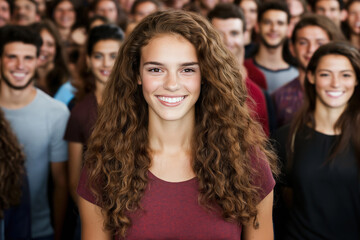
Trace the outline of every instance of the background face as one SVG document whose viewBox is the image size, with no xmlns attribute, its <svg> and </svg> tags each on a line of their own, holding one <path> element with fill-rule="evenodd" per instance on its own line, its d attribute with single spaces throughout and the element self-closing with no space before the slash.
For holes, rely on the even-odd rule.
<svg viewBox="0 0 360 240">
<path fill-rule="evenodd" d="M 0 0 L 0 27 L 1 27 L 9 23 L 10 21 L 11 16 L 10 11 L 10 7 L 8 3 L 4 0 Z"/>
<path fill-rule="evenodd" d="M 348 12 L 348 16 L 347 21 L 352 33 L 352 34 L 359 35 L 360 33 L 360 2 L 355 2 L 349 7 Z"/>
<path fill-rule="evenodd" d="M 258 9 L 256 3 L 252 0 L 242 0 L 239 6 L 240 6 L 244 13 L 246 24 L 246 28 L 248 31 L 253 29 L 255 26 L 257 22 L 258 13 Z"/>
<path fill-rule="evenodd" d="M 16 0 L 15 2 L 14 0 L 14 5 L 13 18 L 14 24 L 21 25 L 29 25 L 36 22 L 38 19 L 36 7 L 35 3 L 32 2 L 28 0 Z"/>
<path fill-rule="evenodd" d="M 36 46 L 29 44 L 25 44 L 21 42 L 13 42 L 5 45 L 4 48 L 0 63 L 1 63 L 1 75 L 2 81 L 7 81 L 8 85 L 12 85 L 12 88 L 22 89 L 28 86 L 32 80 L 34 76 L 37 63 L 37 50 Z"/>
<path fill-rule="evenodd" d="M 101 40 L 95 44 L 93 48 L 92 53 L 88 61 L 89 66 L 97 82 L 103 83 L 103 84 L 107 82 L 114 64 L 117 57 L 118 51 L 120 47 L 120 41 L 114 40 Z"/>
<path fill-rule="evenodd" d="M 347 105 L 349 100 L 353 94 L 357 83 L 356 74 L 349 60 L 345 56 L 339 55 L 326 55 L 321 58 L 315 72 L 314 76 L 310 76 L 309 79 L 310 82 L 315 85 L 316 93 L 316 111 L 323 111 L 336 110 L 340 112 L 340 115 L 343 112 Z"/>
<path fill-rule="evenodd" d="M 56 54 L 56 42 L 54 37 L 45 29 L 43 29 L 40 33 L 43 43 L 41 47 L 40 52 L 38 63 L 38 66 L 42 67 L 49 66 L 49 64 L 53 64 Z"/>
<path fill-rule="evenodd" d="M 295 43 L 292 43 L 291 49 L 293 54 L 297 60 L 300 65 L 301 69 L 305 70 L 311 58 L 316 50 L 322 45 L 330 42 L 329 36 L 326 31 L 321 28 L 317 26 L 307 26 L 300 29 L 296 32 L 296 39 Z"/>
<path fill-rule="evenodd" d="M 212 23 L 215 29 L 219 32 L 221 36 L 223 41 L 228 49 L 238 58 L 242 58 L 244 53 L 244 45 L 243 24 L 241 20 L 242 19 L 236 18 L 222 19 L 218 18 L 214 18 L 213 20 L 212 18 Z"/>
<path fill-rule="evenodd" d="M 63 1 L 56 6 L 54 13 L 54 18 L 56 25 L 60 28 L 71 28 L 75 23 L 76 19 L 76 15 L 74 7 L 69 1 Z"/>
<path fill-rule="evenodd" d="M 285 12 L 278 10 L 268 10 L 263 14 L 261 22 L 259 22 L 259 32 L 262 42 L 266 47 L 271 48 L 276 48 L 282 45 L 285 40 L 287 36 L 288 26 L 287 19 L 287 15 Z"/>
</svg>

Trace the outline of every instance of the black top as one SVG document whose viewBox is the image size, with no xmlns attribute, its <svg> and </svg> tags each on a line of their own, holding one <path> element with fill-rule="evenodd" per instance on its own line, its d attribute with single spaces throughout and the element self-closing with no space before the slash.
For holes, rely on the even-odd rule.
<svg viewBox="0 0 360 240">
<path fill-rule="evenodd" d="M 287 186 L 293 190 L 293 205 L 282 218 L 286 216 L 287 219 L 282 219 L 282 226 L 284 239 L 344 239 L 360 240 L 360 184 L 357 164 L 354 151 L 350 144 L 345 151 L 337 155 L 333 161 L 328 162 L 329 154 L 336 140 L 337 136 L 331 136 L 320 133 L 308 127 L 304 127 L 297 133 L 294 148 L 294 153 L 292 157 L 292 164 L 288 171 L 283 168 L 282 187 Z M 287 126 L 278 130 L 274 137 L 278 144 L 275 144 L 279 155 L 280 160 L 286 167 L 286 154 L 289 149 L 288 140 L 289 127 Z M 280 215 L 274 217 L 280 217 Z"/>
</svg>

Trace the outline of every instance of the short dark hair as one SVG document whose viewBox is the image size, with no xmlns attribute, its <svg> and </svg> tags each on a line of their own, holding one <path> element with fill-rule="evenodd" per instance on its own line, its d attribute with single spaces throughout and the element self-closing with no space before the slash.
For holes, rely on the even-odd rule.
<svg viewBox="0 0 360 240">
<path fill-rule="evenodd" d="M 35 5 L 36 9 L 36 10 L 37 15 L 39 12 L 38 7 L 38 3 L 34 0 L 26 0 L 31 2 Z M 7 0 L 7 2 L 13 2 L 12 5 L 13 6 L 9 5 L 13 8 L 11 8 L 11 13 L 13 13 L 14 9 L 15 9 L 14 4 L 16 1 L 17 0 L 9 1 Z"/>
<path fill-rule="evenodd" d="M 321 1 L 319 0 L 312 0 L 311 3 L 312 10 L 315 12 L 315 8 L 318 1 Z M 345 5 L 343 0 L 336 0 L 339 4 L 340 10 L 344 9 Z"/>
<path fill-rule="evenodd" d="M 289 24 L 291 18 L 289 10 L 287 5 L 285 1 L 273 0 L 274 1 L 269 1 L 262 4 L 258 11 L 258 22 L 260 23 L 265 12 L 269 11 L 270 10 L 277 10 L 285 12 L 287 16 L 287 21 Z"/>
<path fill-rule="evenodd" d="M 135 1 L 132 6 L 131 9 L 130 13 L 133 14 L 135 14 L 136 9 L 138 6 L 139 5 L 146 2 L 150 2 L 154 4 L 154 6 L 155 4 L 158 10 L 161 6 L 161 3 L 157 0 L 135 0 Z"/>
<path fill-rule="evenodd" d="M 37 56 L 39 56 L 41 45 L 42 47 L 42 39 L 39 32 L 38 32 L 34 30 L 29 26 L 7 25 L 3 26 L 5 27 L 0 28 L 0 57 L 3 53 L 3 52 L 5 45 L 14 42 L 21 42 L 25 44 L 30 44 L 35 46 L 37 50 Z"/>
<path fill-rule="evenodd" d="M 241 20 L 243 24 L 243 31 L 247 30 L 246 29 L 246 23 L 244 14 L 240 7 L 230 3 L 222 3 L 218 4 L 209 12 L 207 18 L 208 16 L 209 21 L 211 22 L 213 18 L 226 19 L 233 18 L 237 18 Z"/>
<path fill-rule="evenodd" d="M 297 36 L 297 32 L 301 29 L 308 26 L 315 26 L 319 27 L 324 30 L 327 34 L 330 40 L 335 41 L 344 41 L 345 39 L 339 27 L 331 20 L 327 17 L 315 14 L 305 14 L 295 26 L 291 38 L 291 43 L 295 43 Z"/>
<path fill-rule="evenodd" d="M 105 40 L 112 40 L 123 41 L 124 39 L 124 33 L 121 28 L 113 24 L 105 24 L 103 25 L 97 26 L 90 30 L 88 38 L 87 47 L 87 55 L 91 55 L 92 52 L 95 44 L 100 41 Z"/>
</svg>

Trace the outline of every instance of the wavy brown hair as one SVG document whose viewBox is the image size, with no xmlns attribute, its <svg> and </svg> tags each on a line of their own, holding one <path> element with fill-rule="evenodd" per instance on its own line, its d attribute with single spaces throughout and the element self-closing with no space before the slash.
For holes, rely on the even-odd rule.
<svg viewBox="0 0 360 240">
<path fill-rule="evenodd" d="M 196 117 L 195 129 L 192 142 L 192 167 L 199 181 L 199 203 L 210 209 L 213 203 L 219 204 L 224 219 L 241 224 L 246 223 L 253 218 L 254 227 L 258 226 L 256 219 L 257 213 L 256 206 L 259 202 L 258 191 L 254 185 L 254 157 L 263 158 L 276 170 L 273 153 L 269 150 L 265 136 L 260 125 L 252 119 L 246 103 L 248 97 L 243 77 L 240 73 L 236 59 L 231 55 L 223 44 L 218 34 L 207 20 L 194 13 L 173 10 L 151 14 L 142 21 L 127 38 L 121 47 L 107 86 L 105 90 L 103 106 L 100 108 L 99 117 L 89 143 L 85 164 L 89 174 L 89 185 L 97 198 L 97 204 L 101 206 L 105 217 L 105 227 L 113 233 L 124 236 L 131 223 L 128 213 L 141 208 L 140 202 L 148 182 L 148 170 L 151 164 L 151 153 L 148 136 L 148 106 L 142 94 L 142 88 L 138 85 L 141 50 L 151 39 L 161 34 L 171 34 L 181 36 L 193 44 L 197 53 L 203 82 L 200 96 L 195 107 Z M 101 189 L 97 187 L 100 180 L 102 184 Z"/>
<path fill-rule="evenodd" d="M 21 192 L 22 180 L 24 173 L 24 157 L 20 148 L 17 140 L 11 129 L 9 124 L 6 120 L 2 111 L 0 109 L 0 177 L 0 219 L 4 218 L 4 210 L 12 206 L 19 204 L 21 196 Z"/>
</svg>

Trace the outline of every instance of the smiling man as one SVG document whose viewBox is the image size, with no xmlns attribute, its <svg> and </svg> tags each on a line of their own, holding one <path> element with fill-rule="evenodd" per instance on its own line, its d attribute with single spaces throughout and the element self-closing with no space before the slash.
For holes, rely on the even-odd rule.
<svg viewBox="0 0 360 240">
<path fill-rule="evenodd" d="M 259 11 L 258 18 L 258 28 L 260 39 L 259 48 L 253 59 L 250 59 L 245 62 L 245 66 L 249 67 L 249 66 L 254 65 L 262 71 L 266 77 L 267 89 L 270 94 L 283 85 L 295 78 L 298 74 L 297 69 L 286 62 L 283 57 L 283 48 L 284 44 L 287 39 L 288 27 L 290 19 L 290 14 L 286 3 L 281 1 L 270 1 L 263 4 Z"/>
<path fill-rule="evenodd" d="M 37 60 L 42 42 L 40 35 L 29 28 L 23 26 L 7 25 L 0 30 L 0 67 L 1 71 L 0 86 L 0 106 L 22 146 L 26 157 L 25 164 L 29 184 L 31 203 L 31 229 L 32 239 L 53 239 L 54 233 L 50 218 L 50 208 L 48 200 L 48 178 L 50 170 L 53 183 L 54 217 L 55 239 L 59 239 L 66 208 L 67 196 L 67 173 L 66 169 L 67 147 L 63 137 L 69 113 L 65 105 L 53 99 L 40 90 L 34 87 L 34 78 Z"/>
</svg>

